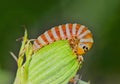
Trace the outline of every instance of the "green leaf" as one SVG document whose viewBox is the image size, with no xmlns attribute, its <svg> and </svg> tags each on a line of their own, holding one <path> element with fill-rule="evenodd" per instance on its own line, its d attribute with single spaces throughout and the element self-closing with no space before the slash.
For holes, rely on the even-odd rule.
<svg viewBox="0 0 120 84">
<path fill-rule="evenodd" d="M 27 39 L 27 31 L 25 31 L 24 40 L 23 38 L 21 49 L 20 47 L 20 51 L 17 62 L 18 64 L 17 74 L 15 80 L 14 84 L 67 84 L 70 80 L 71 79 L 75 76 L 78 70 L 81 66 L 83 64 L 79 64 L 82 62 L 78 62 L 76 54 L 73 52 L 70 46 L 68 41 L 66 40 L 61 40 L 54 42 L 51 44 L 45 46 L 37 51 L 33 53 L 33 49 L 31 41 Z M 27 59 L 24 59 L 25 58 Z M 23 61 L 24 60 L 26 61 Z"/>
<path fill-rule="evenodd" d="M 53 43 L 49 45 L 44 47 L 37 52 L 33 55 L 30 63 L 28 69 L 28 82 L 31 84 L 67 84 L 71 78 L 75 76 L 78 69 L 80 65 L 79 64 L 77 60 L 76 55 L 75 55 L 70 47 L 70 46 L 67 40 L 60 40 L 62 41 L 58 41 Z"/>
</svg>

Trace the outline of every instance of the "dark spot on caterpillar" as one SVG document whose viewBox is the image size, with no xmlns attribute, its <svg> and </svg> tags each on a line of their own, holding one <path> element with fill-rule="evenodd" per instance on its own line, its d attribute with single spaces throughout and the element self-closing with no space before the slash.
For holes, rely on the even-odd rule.
<svg viewBox="0 0 120 84">
<path fill-rule="evenodd" d="M 88 47 L 87 46 L 83 46 L 84 51 L 87 52 L 88 51 Z"/>
</svg>

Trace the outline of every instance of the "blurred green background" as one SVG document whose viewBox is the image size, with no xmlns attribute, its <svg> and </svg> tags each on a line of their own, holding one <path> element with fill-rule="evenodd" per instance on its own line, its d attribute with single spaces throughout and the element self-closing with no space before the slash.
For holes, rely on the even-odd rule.
<svg viewBox="0 0 120 84">
<path fill-rule="evenodd" d="M 12 84 L 15 76 L 17 66 L 15 61 L 9 53 L 9 51 L 13 51 L 17 56 L 20 46 L 21 42 L 20 41 L 16 42 L 15 40 L 23 36 L 24 30 L 23 25 L 26 25 L 29 33 L 29 38 L 36 38 L 45 31 L 56 25 L 68 23 L 78 23 L 83 24 L 89 27 L 89 28 L 92 32 L 94 36 L 94 43 L 93 47 L 90 52 L 88 52 L 85 56 L 85 61 L 81 71 L 80 72 L 82 75 L 82 80 L 88 81 L 89 79 L 91 82 L 91 84 L 120 84 L 120 29 L 119 25 L 120 21 L 120 0 L 3 0 L 5 1 L 0 1 L 0 39 L 1 37 L 0 44 L 0 84 Z"/>
</svg>

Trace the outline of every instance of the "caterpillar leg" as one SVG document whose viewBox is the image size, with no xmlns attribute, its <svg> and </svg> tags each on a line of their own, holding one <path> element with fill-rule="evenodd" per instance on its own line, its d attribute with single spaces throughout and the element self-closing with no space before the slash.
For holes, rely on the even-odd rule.
<svg viewBox="0 0 120 84">
<path fill-rule="evenodd" d="M 80 62 L 80 65 L 84 60 L 82 55 L 79 55 L 77 59 L 78 59 L 78 62 Z"/>
<path fill-rule="evenodd" d="M 78 84 L 78 82 L 80 78 L 79 79 L 79 74 L 78 74 L 70 80 L 68 84 Z"/>
</svg>

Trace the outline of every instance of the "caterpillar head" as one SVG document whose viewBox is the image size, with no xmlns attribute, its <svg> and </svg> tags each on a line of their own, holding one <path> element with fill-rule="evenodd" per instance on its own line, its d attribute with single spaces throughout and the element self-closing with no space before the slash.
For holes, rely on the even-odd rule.
<svg viewBox="0 0 120 84">
<path fill-rule="evenodd" d="M 89 39 L 84 39 L 84 42 L 83 39 L 81 39 L 78 45 L 77 52 L 78 55 L 82 55 L 89 51 L 92 46 L 93 42 L 93 39 L 91 38 Z"/>
</svg>

